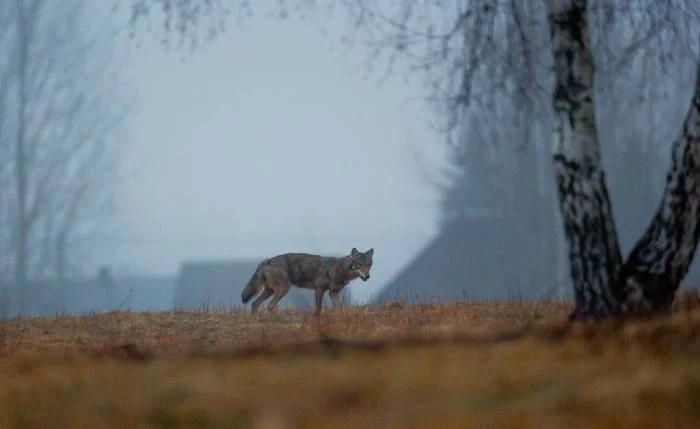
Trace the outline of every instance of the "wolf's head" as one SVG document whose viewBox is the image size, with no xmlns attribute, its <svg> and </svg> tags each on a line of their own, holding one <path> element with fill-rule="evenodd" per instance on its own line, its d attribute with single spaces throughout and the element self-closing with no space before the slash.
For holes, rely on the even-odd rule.
<svg viewBox="0 0 700 429">
<path fill-rule="evenodd" d="M 361 252 L 354 248 L 353 248 L 350 255 L 351 257 L 351 262 L 350 269 L 356 274 L 364 281 L 367 281 L 370 277 L 370 270 L 372 266 L 373 247 L 366 252 Z"/>
</svg>

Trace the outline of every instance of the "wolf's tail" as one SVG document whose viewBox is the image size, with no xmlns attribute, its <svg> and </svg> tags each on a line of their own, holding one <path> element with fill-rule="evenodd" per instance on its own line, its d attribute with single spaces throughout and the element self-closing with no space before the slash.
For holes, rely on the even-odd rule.
<svg viewBox="0 0 700 429">
<path fill-rule="evenodd" d="M 241 294 L 241 299 L 243 304 L 245 304 L 253 297 L 257 294 L 264 282 L 264 278 L 262 272 L 262 268 L 266 261 L 262 261 L 257 267 L 251 278 L 243 290 Z"/>
</svg>

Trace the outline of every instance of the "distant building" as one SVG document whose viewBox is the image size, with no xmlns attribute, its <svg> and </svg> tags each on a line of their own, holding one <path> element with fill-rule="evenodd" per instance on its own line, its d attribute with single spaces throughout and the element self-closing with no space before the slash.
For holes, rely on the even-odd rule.
<svg viewBox="0 0 700 429">
<path fill-rule="evenodd" d="M 370 301 L 374 303 L 383 303 L 394 300 L 405 300 L 409 302 L 466 301 L 498 299 L 498 300 L 543 298 L 550 291 L 555 283 L 551 278 L 543 278 L 542 270 L 537 274 L 531 265 L 534 259 L 531 254 L 518 258 L 518 249 L 514 247 L 510 231 L 502 220 L 484 217 L 478 218 L 461 218 L 448 224 L 438 236 L 425 246 L 411 262 Z M 551 272 L 555 272 L 553 263 Z"/>
<path fill-rule="evenodd" d="M 77 314 L 115 310 L 134 311 L 163 311 L 171 308 L 175 282 L 175 277 L 136 276 L 124 277 L 112 277 L 107 270 L 101 270 L 99 275 L 92 279 L 88 278 L 48 279 L 28 283 L 30 300 L 22 316 L 54 316 L 60 314 Z M 18 314 L 17 305 L 10 299 L 1 301 L 0 312 L 2 316 L 11 317 Z"/>
<path fill-rule="evenodd" d="M 181 309 L 221 308 L 238 308 L 243 306 L 240 299 L 242 290 L 250 279 L 260 260 L 249 260 L 194 262 L 185 262 L 181 265 L 174 298 L 174 307 Z M 287 305 L 299 310 L 307 310 L 312 308 L 313 294 L 311 290 L 297 288 L 293 286 L 279 304 L 278 309 Z M 349 297 L 344 296 L 345 302 L 349 302 Z"/>
<path fill-rule="evenodd" d="M 114 292 L 114 299 L 117 304 L 118 308 L 133 311 L 167 311 L 172 309 L 172 302 L 177 282 L 176 276 L 153 276 L 143 275 L 141 276 L 117 277 L 114 278 L 115 287 Z"/>
<path fill-rule="evenodd" d="M 369 303 L 380 304 L 396 300 L 405 300 L 410 303 L 422 302 L 496 300 L 562 298 L 572 299 L 573 292 L 569 280 L 568 265 L 565 272 L 566 282 L 556 280 L 554 274 L 549 274 L 546 269 L 536 272 L 534 265 L 539 261 L 547 268 L 552 267 L 550 273 L 556 272 L 552 254 L 537 257 L 537 248 L 533 246 L 530 253 L 524 255 L 514 244 L 508 228 L 497 219 L 481 218 L 463 218 L 450 224 L 418 253 L 408 265 L 371 299 Z M 688 274 L 681 285 L 682 289 L 696 289 L 700 284 L 700 258 L 697 253 Z"/>
</svg>

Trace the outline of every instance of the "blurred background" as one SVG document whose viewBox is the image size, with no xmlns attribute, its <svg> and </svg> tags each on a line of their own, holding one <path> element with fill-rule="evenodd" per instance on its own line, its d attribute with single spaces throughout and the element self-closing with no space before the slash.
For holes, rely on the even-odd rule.
<svg viewBox="0 0 700 429">
<path fill-rule="evenodd" d="M 346 18 L 341 12 L 317 25 L 304 20 L 252 15 L 192 52 L 166 48 L 157 37 L 130 37 L 129 8 L 113 10 L 98 1 L 13 0 L 0 3 L 0 282 L 4 315 L 47 315 L 116 309 L 145 310 L 240 306 L 240 292 L 261 258 L 291 251 L 343 256 L 353 248 L 375 250 L 371 281 L 350 283 L 343 300 L 357 305 L 398 299 L 413 301 L 564 298 L 572 294 L 551 165 L 548 100 L 533 87 L 547 82 L 547 49 L 530 49 L 548 36 L 545 26 L 532 26 L 528 39 L 518 38 L 519 26 L 500 26 L 491 42 L 500 49 L 512 74 L 500 77 L 486 57 L 473 72 L 474 102 L 461 112 L 448 143 L 438 122 L 448 114 L 428 108 L 424 82 L 418 74 L 393 72 L 390 78 L 367 62 L 373 53 L 359 42 L 349 50 L 341 42 Z M 694 75 L 694 58 L 669 35 L 660 34 L 633 55 L 623 55 L 638 33 L 626 20 L 611 21 L 596 34 L 609 43 L 604 55 L 622 59 L 614 73 L 601 73 L 596 102 L 607 178 L 623 252 L 627 253 L 647 225 L 660 200 L 673 140 L 685 113 Z M 294 288 L 281 303 L 309 309 L 312 293 Z M 530 93 L 508 82 L 516 76 L 534 83 Z M 700 274 L 695 263 L 683 285 L 696 286 Z"/>
</svg>

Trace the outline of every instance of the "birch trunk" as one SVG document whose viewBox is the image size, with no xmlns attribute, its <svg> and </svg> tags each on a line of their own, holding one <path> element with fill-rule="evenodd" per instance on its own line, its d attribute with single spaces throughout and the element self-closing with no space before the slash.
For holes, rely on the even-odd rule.
<svg viewBox="0 0 700 429">
<path fill-rule="evenodd" d="M 595 67 L 589 44 L 586 0 L 563 2 L 551 0 L 547 3 L 555 71 L 555 85 L 552 99 L 555 115 L 552 147 L 555 176 L 568 249 L 576 307 L 572 317 L 579 319 L 599 319 L 642 312 L 661 312 L 670 310 L 676 292 L 692 261 L 700 235 L 698 224 L 700 201 L 700 70 L 698 65 L 693 98 L 679 135 L 673 143 L 671 166 L 662 200 L 649 226 L 632 251 L 627 262 L 623 266 L 603 169 L 597 132 L 593 94 Z"/>
</svg>

